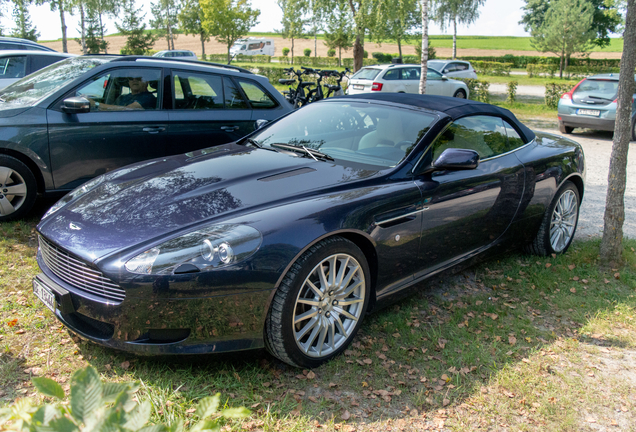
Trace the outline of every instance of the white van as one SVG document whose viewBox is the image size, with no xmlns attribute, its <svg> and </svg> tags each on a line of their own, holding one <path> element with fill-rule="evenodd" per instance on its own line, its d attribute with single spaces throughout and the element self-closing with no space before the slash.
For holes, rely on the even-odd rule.
<svg viewBox="0 0 636 432">
<path fill-rule="evenodd" d="M 275 48 L 273 39 L 265 38 L 258 38 L 248 37 L 250 38 L 237 40 L 230 49 L 230 53 L 232 57 L 239 55 L 266 55 L 273 56 L 275 52 Z"/>
</svg>

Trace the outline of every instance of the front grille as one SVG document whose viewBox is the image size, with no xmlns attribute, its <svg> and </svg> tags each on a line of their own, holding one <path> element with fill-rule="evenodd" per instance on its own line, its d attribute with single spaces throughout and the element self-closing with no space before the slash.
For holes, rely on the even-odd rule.
<svg viewBox="0 0 636 432">
<path fill-rule="evenodd" d="M 39 245 L 42 257 L 48 268 L 58 277 L 73 287 L 109 301 L 122 302 L 125 297 L 125 291 L 106 277 L 98 270 L 91 268 L 83 261 L 51 243 L 43 237 L 39 235 Z"/>
</svg>

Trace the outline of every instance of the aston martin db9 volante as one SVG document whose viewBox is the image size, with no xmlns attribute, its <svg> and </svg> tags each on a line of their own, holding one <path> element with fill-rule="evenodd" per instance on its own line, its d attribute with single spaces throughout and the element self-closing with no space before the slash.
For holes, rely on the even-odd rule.
<svg viewBox="0 0 636 432">
<path fill-rule="evenodd" d="M 42 271 L 34 280 L 35 293 L 71 331 L 104 346 L 142 354 L 189 354 L 244 350 L 265 346 L 276 357 L 294 366 L 314 367 L 341 353 L 350 344 L 366 313 L 441 271 L 491 253 L 522 246 L 542 255 L 565 252 L 573 239 L 584 189 L 585 167 L 581 147 L 569 139 L 531 131 L 506 110 L 486 104 L 454 98 L 401 94 L 367 94 L 329 99 L 306 106 L 233 143 L 142 162 L 99 176 L 64 197 L 47 212 L 38 226 L 39 239 L 38 262 Z"/>
</svg>

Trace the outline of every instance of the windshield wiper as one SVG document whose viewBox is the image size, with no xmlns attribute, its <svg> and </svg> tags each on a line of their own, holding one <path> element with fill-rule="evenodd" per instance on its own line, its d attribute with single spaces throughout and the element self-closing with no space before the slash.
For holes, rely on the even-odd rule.
<svg viewBox="0 0 636 432">
<path fill-rule="evenodd" d="M 263 147 L 260 143 L 255 140 L 251 138 L 245 138 L 242 142 L 241 144 L 250 144 L 257 148 L 263 148 Z"/>
<path fill-rule="evenodd" d="M 320 160 L 324 160 L 333 161 L 334 158 L 326 154 L 320 152 L 316 150 L 308 148 L 304 146 L 298 146 L 282 143 L 273 143 L 269 146 L 279 148 L 295 152 L 299 152 L 306 156 L 310 157 L 316 161 Z"/>
<path fill-rule="evenodd" d="M 596 96 L 592 95 L 588 95 L 587 97 L 593 99 L 598 99 L 603 100 L 612 101 L 615 99 L 612 99 L 604 97 Z"/>
</svg>

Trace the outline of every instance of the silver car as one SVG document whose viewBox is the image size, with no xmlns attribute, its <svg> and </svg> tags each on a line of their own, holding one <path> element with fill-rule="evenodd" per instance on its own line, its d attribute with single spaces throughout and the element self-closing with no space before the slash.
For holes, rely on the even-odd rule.
<svg viewBox="0 0 636 432">
<path fill-rule="evenodd" d="M 571 90 L 561 96 L 558 105 L 558 119 L 559 129 L 562 133 L 569 134 L 576 128 L 586 128 L 607 131 L 614 131 L 617 105 L 617 98 L 619 78 L 619 74 L 599 74 L 584 79 Z M 632 140 L 636 140 L 636 123 L 634 119 L 636 104 L 632 108 Z"/>
<path fill-rule="evenodd" d="M 389 65 L 380 65 L 368 66 L 361 69 L 349 79 L 349 85 L 347 89 L 347 94 L 356 94 L 374 92 L 419 93 L 419 89 L 421 66 L 413 64 L 391 64 Z M 456 97 L 461 98 L 468 98 L 469 94 L 468 88 L 464 82 L 450 79 L 433 69 L 428 68 L 426 94 Z"/>
<path fill-rule="evenodd" d="M 470 62 L 466 61 L 452 60 L 428 60 L 428 67 L 433 69 L 451 78 L 468 78 L 477 79 L 478 77 L 476 72 Z"/>
<path fill-rule="evenodd" d="M 68 54 L 49 51 L 13 50 L 7 50 L 5 51 L 0 51 L 0 89 L 8 86 L 25 76 L 66 58 L 76 56 L 73 54 Z"/>
</svg>

